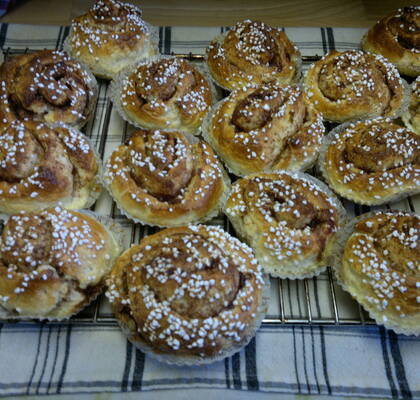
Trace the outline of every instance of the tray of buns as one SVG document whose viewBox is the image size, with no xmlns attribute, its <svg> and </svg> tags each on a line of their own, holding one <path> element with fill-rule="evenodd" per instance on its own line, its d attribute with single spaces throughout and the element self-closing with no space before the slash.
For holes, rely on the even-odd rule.
<svg viewBox="0 0 420 400">
<path fill-rule="evenodd" d="M 301 324 L 352 325 L 375 324 L 375 322 L 355 300 L 338 285 L 330 267 L 315 277 L 298 280 L 271 278 L 271 297 L 267 315 L 263 320 L 262 325 Z M 121 118 L 114 106 L 109 96 L 109 81 L 100 79 L 98 87 L 99 96 L 94 108 L 94 118 L 81 130 L 94 145 L 101 158 L 105 159 L 111 152 L 116 147 L 127 139 L 135 128 Z M 107 194 L 103 194 L 90 208 L 100 214 L 109 216 L 119 222 L 124 230 L 124 239 L 126 247 L 134 243 L 138 243 L 141 238 L 157 232 L 159 228 L 132 222 L 119 210 L 115 202 Z M 96 300 L 78 314 L 67 320 L 61 321 L 52 320 L 47 323 L 116 325 L 117 323 L 107 299 L 104 295 L 100 295 Z M 379 206 L 364 206 L 345 200 L 343 202 L 349 215 L 357 215 L 374 210 L 387 210 L 391 208 L 415 212 L 419 212 L 420 202 L 419 196 L 410 196 L 396 203 Z M 235 232 L 226 216 L 217 216 L 207 223 L 223 227 L 226 231 L 235 234 Z M 204 64 L 204 56 L 199 54 L 172 54 L 171 55 L 178 58 L 188 60 L 196 64 Z M 29 48 L 24 50 L 8 48 L 2 51 L 5 59 L 11 56 L 33 52 Z M 321 58 L 318 54 L 311 56 L 303 56 L 303 70 L 307 70 L 310 65 Z M 229 94 L 226 90 L 221 89 L 217 92 L 220 100 Z M 309 172 L 314 176 L 319 176 L 320 172 L 313 167 Z M 114 128 L 110 131 L 111 123 Z M 11 321 L 5 319 L 1 322 Z M 29 319 L 24 322 L 33 321 Z"/>
</svg>

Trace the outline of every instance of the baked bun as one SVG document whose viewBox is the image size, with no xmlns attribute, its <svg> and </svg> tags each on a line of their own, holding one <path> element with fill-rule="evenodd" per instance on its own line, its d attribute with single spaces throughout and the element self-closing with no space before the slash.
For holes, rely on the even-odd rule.
<svg viewBox="0 0 420 400">
<path fill-rule="evenodd" d="M 66 208 L 72 209 L 89 207 L 99 195 L 101 188 L 98 177 L 99 163 L 91 146 L 84 135 L 75 129 L 62 124 L 51 126 L 44 123 L 37 123 L 32 121 L 22 122 L 16 121 L 0 131 L 0 212 L 9 213 L 15 213 L 19 211 L 37 211 L 60 203 Z"/>
<path fill-rule="evenodd" d="M 384 204 L 420 191 L 420 137 L 407 129 L 395 124 L 388 119 L 378 118 L 339 126 L 325 138 L 319 162 L 320 168 L 330 187 L 341 196 L 360 204 L 373 205 Z"/>
<path fill-rule="evenodd" d="M 409 106 L 407 112 L 403 114 L 402 118 L 407 128 L 411 130 L 420 136 L 420 76 L 411 84 L 411 92 Z"/>
<path fill-rule="evenodd" d="M 278 28 L 273 28 L 262 22 L 246 20 L 236 24 L 226 35 L 217 37 L 213 40 L 207 50 L 207 64 L 214 80 L 221 86 L 229 90 L 265 83 L 273 80 L 280 83 L 289 84 L 299 81 L 301 77 L 301 56 L 299 51 L 283 31 Z"/>
<path fill-rule="evenodd" d="M 357 50 L 352 50 L 343 52 L 332 51 L 310 66 L 305 79 L 305 83 L 310 101 L 314 103 L 316 109 L 323 114 L 324 119 L 336 122 L 345 122 L 351 120 L 366 118 L 372 118 L 380 116 L 387 117 L 397 117 L 401 112 L 406 100 L 405 82 L 401 79 L 397 69 L 383 57 Z"/>
<path fill-rule="evenodd" d="M 37 213 L 22 212 L 9 217 L 5 224 L 0 240 L 0 315 L 13 318 L 66 319 L 80 310 L 94 299 L 104 287 L 105 278 L 111 269 L 112 263 L 119 253 L 119 246 L 113 236 L 105 226 L 89 215 L 56 207 Z"/>
<path fill-rule="evenodd" d="M 200 71 L 195 67 L 185 60 L 169 57 L 162 57 L 149 62 L 143 62 L 119 76 L 113 83 L 113 100 L 124 119 L 136 125 L 144 128 L 178 130 L 194 134 L 198 134 L 197 130 L 201 125 L 203 119 L 212 105 L 212 93 L 209 83 Z"/>
<path fill-rule="evenodd" d="M 130 218 L 149 225 L 166 226 L 176 226 L 209 219 L 218 214 L 227 195 L 230 183 L 226 174 L 209 145 L 194 138 L 175 131 L 136 130 L 129 139 L 112 153 L 106 164 L 105 181 L 112 196 L 124 213 Z"/>
<path fill-rule="evenodd" d="M 302 89 L 298 86 L 281 86 L 277 83 L 273 82 L 255 88 L 233 91 L 226 99 L 221 102 L 208 122 L 203 125 L 204 136 L 233 173 L 240 176 L 244 176 L 254 172 L 271 171 L 279 169 L 303 170 L 311 166 L 316 160 L 325 129 L 322 122 L 322 117 L 308 101 Z"/>
<path fill-rule="evenodd" d="M 72 59 L 64 52 L 49 50 L 44 50 L 33 53 L 14 56 L 7 59 L 0 67 L 0 125 L 5 125 L 16 120 L 32 120 L 40 122 L 57 123 L 65 123 L 72 126 L 81 127 L 88 121 L 92 114 L 97 96 L 97 84 L 95 78 L 78 62 Z"/>
<path fill-rule="evenodd" d="M 385 57 L 397 67 L 401 74 L 415 77 L 420 74 L 420 6 L 411 6 L 396 10 L 380 20 L 369 30 L 362 40 L 362 46 L 365 51 L 380 54 Z"/>
<path fill-rule="evenodd" d="M 141 10 L 134 5 L 114 0 L 97 0 L 90 10 L 85 14 L 73 19 L 69 36 L 67 40 L 67 46 L 71 55 L 86 64 L 96 76 L 107 79 L 112 79 L 119 71 L 141 59 L 147 58 L 157 54 L 157 47 L 149 26 L 141 18 Z"/>
<path fill-rule="evenodd" d="M 245 240 L 253 249 L 257 258 L 267 273 L 282 278 L 299 279 L 317 275 L 324 270 L 330 261 L 336 238 L 336 233 L 345 221 L 345 211 L 338 200 L 321 181 L 303 173 L 279 171 L 272 173 L 262 173 L 250 175 L 235 182 L 226 204 L 225 212 L 239 236 Z"/>
<path fill-rule="evenodd" d="M 264 276 L 250 248 L 218 227 L 212 226 L 196 225 L 192 226 L 166 229 L 145 238 L 138 245 L 134 245 L 120 256 L 115 263 L 109 280 L 107 294 L 112 304 L 114 312 L 129 340 L 143 351 L 165 362 L 179 364 L 199 364 L 211 362 L 224 358 L 240 350 L 254 335 L 266 311 L 266 305 L 263 300 Z"/>
<path fill-rule="evenodd" d="M 336 271 L 338 280 L 342 285 L 369 313 L 378 323 L 399 333 L 420 335 L 420 291 L 419 287 L 420 275 L 420 216 L 405 212 L 395 211 L 381 211 L 376 213 L 368 213 L 353 220 L 344 230 L 339 251 L 342 256 L 338 259 Z"/>
</svg>

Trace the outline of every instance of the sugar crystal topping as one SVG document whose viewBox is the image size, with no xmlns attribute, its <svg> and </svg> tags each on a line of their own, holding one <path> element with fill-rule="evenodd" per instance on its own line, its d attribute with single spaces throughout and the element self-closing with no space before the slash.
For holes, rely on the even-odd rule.
<svg viewBox="0 0 420 400">
<path fill-rule="evenodd" d="M 88 219 L 60 207 L 35 214 L 23 212 L 11 216 L 6 223 L 0 245 L 0 270 L 4 271 L 3 279 L 9 280 L 15 287 L 14 291 L 15 295 L 25 293 L 32 281 L 43 282 L 49 284 L 59 279 L 82 279 L 78 270 L 82 267 L 86 267 L 85 263 L 94 263 L 97 258 L 106 247 L 105 241 L 94 231 Z M 91 274 L 87 276 L 87 281 L 97 282 L 99 272 L 92 269 Z M 72 271 L 72 278 L 66 278 L 65 271 Z M 8 302 L 5 298 L 0 294 L 0 302 Z"/>
<path fill-rule="evenodd" d="M 141 10 L 134 5 L 114 0 L 100 0 L 96 2 L 88 13 L 72 21 L 71 44 L 78 57 L 80 54 L 80 48 L 87 47 L 90 54 L 95 54 L 95 51 L 107 44 L 122 41 L 132 45 L 134 39 L 139 43 L 144 35 L 149 35 L 149 30 L 147 26 L 141 18 Z"/>
<path fill-rule="evenodd" d="M 420 154 L 420 141 L 419 137 L 405 128 L 395 124 L 389 119 L 377 118 L 370 120 L 351 124 L 341 131 L 335 133 L 328 147 L 326 158 L 326 169 L 332 171 L 338 168 L 339 178 L 343 184 L 350 184 L 363 180 L 363 187 L 357 186 L 358 190 L 367 191 L 392 191 L 408 183 L 420 186 L 420 166 L 418 161 Z"/>
<path fill-rule="evenodd" d="M 408 314 L 418 311 L 420 281 L 419 277 L 420 269 L 420 217 L 416 215 L 395 211 L 379 212 L 372 216 L 365 217 L 355 226 L 355 230 L 347 242 L 346 246 L 348 253 L 347 262 L 359 273 L 364 285 L 368 285 L 370 291 L 365 296 L 366 300 L 374 307 L 380 310 L 389 310 L 397 313 L 400 317 L 404 317 Z"/>
<path fill-rule="evenodd" d="M 338 229 L 339 217 L 336 200 L 332 198 L 322 189 L 310 180 L 301 178 L 285 173 L 278 173 L 257 175 L 242 179 L 234 184 L 226 208 L 227 214 L 234 219 L 241 218 L 244 224 L 251 224 L 259 227 L 259 234 L 263 239 L 263 245 L 276 260 L 289 262 L 298 261 L 306 255 L 309 249 L 314 247 L 316 252 L 323 253 L 323 244 L 319 248 L 317 243 L 324 243 Z M 251 242 L 258 242 L 260 237 L 251 237 Z M 318 204 L 314 203 L 316 197 Z M 269 258 L 265 256 L 265 262 Z"/>
<path fill-rule="evenodd" d="M 158 238 L 150 237 L 138 246 L 131 249 L 131 257 L 127 275 L 127 291 L 115 280 L 111 280 L 107 294 L 111 302 L 124 305 L 130 309 L 132 318 L 136 321 L 139 334 L 151 343 L 158 342 L 173 350 L 185 349 L 198 352 L 207 347 L 220 351 L 220 341 L 240 342 L 244 338 L 244 334 L 250 329 L 261 305 L 261 293 L 264 282 L 262 271 L 252 254 L 250 248 L 219 228 L 212 226 L 191 226 L 182 233 L 173 232 Z M 139 300 L 144 306 L 145 315 L 139 319 L 136 309 Z"/>
</svg>

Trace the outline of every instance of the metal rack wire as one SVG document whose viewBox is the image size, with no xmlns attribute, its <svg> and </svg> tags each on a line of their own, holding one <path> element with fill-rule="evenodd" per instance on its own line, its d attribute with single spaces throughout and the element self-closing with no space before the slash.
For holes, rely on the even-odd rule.
<svg viewBox="0 0 420 400">
<path fill-rule="evenodd" d="M 358 325 L 375 324 L 366 312 L 346 293 L 338 286 L 330 268 L 317 277 L 300 280 L 283 280 L 275 278 L 271 278 L 271 299 L 267 315 L 263 322 L 263 326 L 272 327 L 289 324 L 312 325 Z M 83 130 L 96 147 L 100 155 L 104 159 L 105 150 L 111 118 L 118 118 L 107 93 L 109 83 L 101 80 L 99 84 L 99 95 L 95 110 L 95 116 Z M 105 296 L 101 295 L 89 306 L 77 315 L 65 322 L 47 322 L 51 324 L 78 324 L 115 325 L 116 321 L 106 300 Z M 106 213 L 116 220 L 127 229 L 127 247 L 133 243 L 137 242 L 144 236 L 154 233 L 157 229 L 133 223 L 120 213 L 114 201 L 108 200 L 109 206 Z M 227 218 L 223 216 L 210 221 L 210 224 L 222 225 L 230 234 L 235 234 Z M 357 215 L 370 210 L 370 207 L 360 206 L 344 201 L 345 206 Z M 191 54 L 171 54 L 177 57 L 184 58 L 196 62 L 203 62 L 203 55 Z M 15 49 L 8 48 L 3 50 L 4 59 L 11 55 L 27 53 L 30 49 Z M 410 198 L 399 205 L 400 208 L 415 211 L 414 201 Z M 122 123 L 122 129 L 121 142 L 129 136 L 130 126 L 126 123 Z M 303 57 L 304 68 L 321 57 L 317 55 Z M 98 203 L 91 208 L 98 211 Z M 220 96 L 226 96 L 227 92 L 221 92 Z M 7 320 L 0 320 L 0 322 L 12 322 Z M 35 321 L 24 320 L 26 323 Z"/>
</svg>

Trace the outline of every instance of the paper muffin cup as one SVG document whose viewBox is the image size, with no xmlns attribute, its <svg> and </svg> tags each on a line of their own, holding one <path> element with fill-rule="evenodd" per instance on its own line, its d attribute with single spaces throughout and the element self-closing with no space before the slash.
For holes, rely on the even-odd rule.
<svg viewBox="0 0 420 400">
<path fill-rule="evenodd" d="M 147 28 L 149 33 L 150 47 L 154 51 L 155 55 L 159 55 L 159 43 L 158 28 L 144 21 L 143 22 Z M 69 33 L 63 43 L 63 50 L 67 52 L 71 57 L 81 62 L 78 57 L 73 50 L 70 43 L 71 39 L 73 35 L 73 28 L 71 25 Z M 93 74 L 97 76 L 101 79 L 109 80 L 113 79 L 109 75 L 109 71 L 97 65 L 94 69 L 89 69 Z M 138 56 L 134 56 L 132 60 L 128 65 L 132 65 L 141 60 L 145 60 L 149 58 L 141 55 L 143 51 L 142 49 L 137 49 L 134 53 L 138 54 Z"/>
<path fill-rule="evenodd" d="M 420 186 L 416 189 L 410 190 L 403 193 L 397 193 L 386 196 L 380 199 L 373 198 L 371 201 L 364 201 L 359 199 L 353 195 L 353 191 L 344 191 L 335 187 L 331 180 L 328 172 L 325 166 L 326 160 L 326 154 L 331 143 L 337 136 L 350 127 L 350 125 L 366 122 L 366 123 L 375 120 L 381 120 L 395 122 L 390 118 L 376 117 L 378 118 L 369 118 L 350 121 L 344 123 L 337 126 L 328 133 L 323 139 L 319 154 L 317 165 L 317 170 L 330 187 L 332 189 L 340 196 L 344 198 L 352 201 L 358 204 L 372 206 L 395 202 L 420 192 Z"/>
<path fill-rule="evenodd" d="M 379 325 L 383 325 L 385 328 L 393 330 L 397 334 L 411 335 L 420 336 L 420 328 L 416 330 L 402 327 L 395 322 L 388 319 L 385 321 L 380 311 L 372 308 L 367 308 L 364 303 L 363 299 L 359 300 L 358 296 L 353 295 L 351 290 L 341 278 L 340 274 L 342 266 L 342 262 L 345 245 L 350 237 L 354 232 L 354 226 L 358 223 L 377 214 L 386 213 L 394 211 L 392 210 L 378 211 L 371 211 L 353 218 L 340 230 L 337 238 L 332 259 L 333 261 L 332 269 L 337 282 L 343 290 L 350 294 L 355 301 L 358 302 L 374 321 Z M 402 212 L 405 214 L 413 216 L 418 216 L 416 213 L 404 211 Z M 402 210 L 394 210 L 400 212 Z"/>
<path fill-rule="evenodd" d="M 213 149 L 228 171 L 232 174 L 239 177 L 245 177 L 251 174 L 244 174 L 229 163 L 223 158 L 217 142 L 213 137 L 211 133 L 212 129 L 212 122 L 215 116 L 224 103 L 230 100 L 230 95 L 215 103 L 210 111 L 204 119 L 201 127 L 201 131 L 203 138 Z M 298 168 L 289 169 L 292 171 L 305 171 L 313 167 L 316 163 L 318 158 L 320 146 L 321 145 L 317 144 L 317 149 L 311 156 L 306 158 L 306 160 L 302 162 Z M 269 173 L 276 170 L 267 166 L 259 172 L 263 173 Z M 231 94 L 240 90 L 245 90 L 243 89 L 238 89 L 231 92 Z M 299 86 L 303 90 L 303 86 L 295 84 L 294 86 Z M 255 88 L 256 89 L 262 85 L 256 85 Z"/>
<path fill-rule="evenodd" d="M 334 254 L 335 244 L 337 240 L 338 234 L 348 220 L 347 212 L 335 194 L 330 190 L 328 186 L 318 179 L 306 173 L 298 171 L 278 170 L 269 173 L 274 174 L 279 173 L 288 175 L 292 178 L 309 182 L 315 185 L 319 191 L 326 195 L 334 207 L 337 211 L 338 217 L 337 230 L 330 239 L 328 245 L 328 247 L 323 250 L 328 254 L 325 256 L 325 263 L 319 266 L 315 269 L 311 271 L 303 273 L 296 272 L 297 264 L 285 267 L 280 265 L 281 261 L 276 266 L 270 265 L 269 267 L 266 261 L 258 259 L 265 272 L 273 277 L 282 279 L 299 280 L 318 276 L 327 269 L 328 266 L 332 265 L 334 258 Z M 241 234 L 230 217 L 225 208 L 224 211 L 238 235 L 245 242 L 252 248 L 253 247 L 248 238 Z M 250 178 L 261 175 L 261 173 L 254 173 L 245 178 Z"/>
<path fill-rule="evenodd" d="M 186 133 L 197 136 L 200 132 L 200 123 L 193 132 L 187 132 L 181 127 L 178 128 L 154 127 L 147 126 L 133 119 L 126 111 L 122 103 L 122 93 L 125 85 L 129 77 L 139 66 L 148 65 L 161 60 L 174 59 L 179 59 L 178 57 L 170 55 L 158 55 L 153 57 L 140 61 L 125 68 L 117 74 L 111 82 L 110 87 L 110 97 L 118 113 L 122 119 L 138 128 L 148 130 L 153 129 L 163 131 L 178 131 L 182 133 Z M 217 100 L 218 96 L 217 90 L 212 81 L 206 66 L 195 63 L 188 60 L 183 60 L 188 62 L 195 69 L 202 74 L 204 78 L 209 84 L 212 97 L 212 104 Z M 209 112 L 211 108 L 210 106 L 203 118 L 204 119 Z"/>
<path fill-rule="evenodd" d="M 209 66 L 208 59 L 208 55 L 207 50 L 204 58 L 210 75 L 213 82 L 222 89 L 229 92 L 240 89 L 249 89 L 258 86 L 260 84 L 254 84 L 250 83 L 246 84 L 242 87 L 233 89 L 225 86 L 221 83 L 219 81 L 214 75 L 212 70 Z M 296 61 L 296 74 L 294 79 L 289 83 L 282 83 L 286 85 L 291 84 L 297 84 L 302 82 L 302 76 L 303 78 L 302 69 L 302 58 L 301 53 Z M 222 45 L 225 38 L 229 32 L 229 31 L 222 33 L 217 35 L 212 39 L 210 44 L 216 41 L 220 45 Z M 292 45 L 296 48 L 298 47 L 292 41 Z"/>
<path fill-rule="evenodd" d="M 212 356 L 206 356 L 202 357 L 198 356 L 193 356 L 170 354 L 159 352 L 157 351 L 145 341 L 140 339 L 139 335 L 133 336 L 127 325 L 117 318 L 119 324 L 124 334 L 133 345 L 147 355 L 160 362 L 180 366 L 200 366 L 210 364 L 224 359 L 233 355 L 238 352 L 247 345 L 256 334 L 261 325 L 264 318 L 267 312 L 270 296 L 270 280 L 268 276 L 264 276 L 264 283 L 259 300 L 260 304 L 257 311 L 253 324 L 249 329 L 247 333 L 240 342 L 234 343 L 230 346 L 222 350 L 218 355 Z"/>
<path fill-rule="evenodd" d="M 57 317 L 33 315 L 20 315 L 12 313 L 0 305 L 0 319 L 5 319 L 11 322 L 30 322 L 47 321 L 52 322 L 67 321 L 79 313 L 95 301 L 103 292 L 106 286 L 106 280 L 112 268 L 113 263 L 118 256 L 120 255 L 124 248 L 125 236 L 124 231 L 121 225 L 110 217 L 96 213 L 92 211 L 83 209 L 84 210 L 71 210 L 88 216 L 100 222 L 106 229 L 108 233 L 115 241 L 118 247 L 118 251 L 114 258 L 109 260 L 109 271 L 104 275 L 99 283 L 95 285 L 95 289 L 87 299 L 72 313 L 63 317 Z M 3 224 L 8 220 L 9 216 L 5 214 L 0 214 L 0 224 L 2 225 L 2 229 L 0 229 L 0 235 L 3 229 Z"/>
<path fill-rule="evenodd" d="M 420 80 L 419 76 L 418 78 L 411 83 L 410 87 L 410 91 L 407 108 L 405 112 L 402 114 L 401 118 L 405 126 L 411 131 L 417 134 L 418 135 L 420 135 L 420 131 L 416 131 L 412 125 L 411 122 L 412 116 L 409 109 L 411 98 L 414 94 L 414 90 L 417 82 L 417 85 Z"/>
<path fill-rule="evenodd" d="M 231 183 L 230 179 L 223 167 L 222 162 L 221 165 L 222 178 L 224 185 L 224 190 L 218 201 L 216 206 L 201 218 L 187 222 L 183 222 L 178 224 L 162 225 L 136 217 L 129 213 L 114 197 L 111 186 L 112 186 L 112 181 L 105 176 L 107 171 L 106 166 L 104 166 L 101 178 L 102 185 L 103 185 L 115 203 L 120 212 L 127 218 L 133 222 L 152 227 L 157 227 L 161 228 L 183 226 L 187 224 L 197 224 L 207 222 L 221 214 L 228 197 L 230 193 Z M 197 137 L 187 133 L 182 133 L 192 145 L 200 141 Z"/>
</svg>

